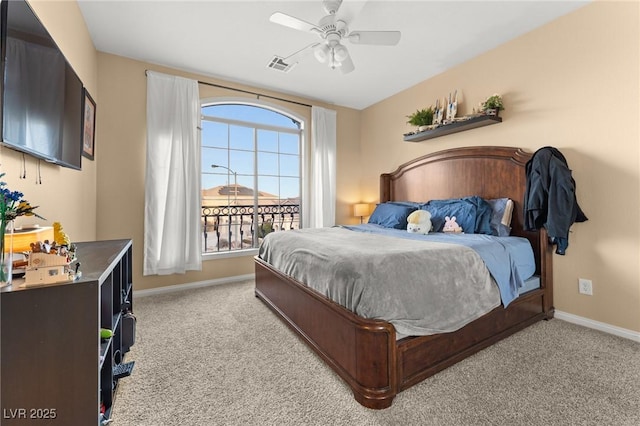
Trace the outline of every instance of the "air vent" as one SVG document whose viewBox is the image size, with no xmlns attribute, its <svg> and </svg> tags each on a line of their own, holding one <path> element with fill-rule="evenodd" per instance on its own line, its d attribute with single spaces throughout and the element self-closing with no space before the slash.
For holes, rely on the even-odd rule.
<svg viewBox="0 0 640 426">
<path fill-rule="evenodd" d="M 282 58 L 278 56 L 274 56 L 270 61 L 267 66 L 269 68 L 287 73 L 288 72 L 296 65 L 296 63 L 290 64 L 288 64 L 284 62 L 284 58 Z"/>
</svg>

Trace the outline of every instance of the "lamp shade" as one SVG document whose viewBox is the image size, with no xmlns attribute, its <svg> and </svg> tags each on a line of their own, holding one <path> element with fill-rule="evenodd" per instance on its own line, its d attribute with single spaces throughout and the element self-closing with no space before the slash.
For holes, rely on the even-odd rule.
<svg viewBox="0 0 640 426">
<path fill-rule="evenodd" d="M 354 205 L 354 216 L 358 217 L 362 217 L 370 215 L 369 214 L 369 204 L 363 203 L 359 203 Z"/>
<path fill-rule="evenodd" d="M 343 46 L 339 44 L 334 48 L 334 57 L 337 62 L 341 62 L 347 59 L 348 55 L 348 51 L 347 51 L 346 47 Z"/>
<path fill-rule="evenodd" d="M 317 47 L 314 51 L 314 55 L 319 62 L 324 63 L 326 62 L 329 57 L 330 49 L 326 44 L 321 44 L 321 45 Z"/>
</svg>

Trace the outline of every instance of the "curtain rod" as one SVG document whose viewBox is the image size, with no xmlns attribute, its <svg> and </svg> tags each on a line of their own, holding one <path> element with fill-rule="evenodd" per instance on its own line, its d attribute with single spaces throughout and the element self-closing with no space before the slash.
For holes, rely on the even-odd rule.
<svg viewBox="0 0 640 426">
<path fill-rule="evenodd" d="M 203 81 L 197 80 L 198 84 L 206 85 L 210 86 L 239 92 L 254 95 L 258 97 L 262 97 L 277 100 L 311 108 L 312 105 L 307 104 L 278 97 L 266 95 L 251 91 L 240 89 Z M 146 75 L 149 70 L 145 70 L 145 75 Z"/>
<path fill-rule="evenodd" d="M 312 105 L 307 104 L 278 97 L 266 95 L 251 91 L 240 89 L 230 87 L 216 84 L 207 82 L 199 81 L 198 79 L 198 83 L 201 84 L 215 87 L 254 95 L 258 97 L 263 97 L 290 103 L 299 105 L 311 108 Z"/>
</svg>

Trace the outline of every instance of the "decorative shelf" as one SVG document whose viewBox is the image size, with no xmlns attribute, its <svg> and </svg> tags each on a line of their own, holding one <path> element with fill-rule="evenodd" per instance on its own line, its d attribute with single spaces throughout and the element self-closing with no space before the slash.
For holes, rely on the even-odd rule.
<svg viewBox="0 0 640 426">
<path fill-rule="evenodd" d="M 502 123 L 502 118 L 498 116 L 486 115 L 475 117 L 468 120 L 456 122 L 444 125 L 431 130 L 428 130 L 404 137 L 404 142 L 418 142 L 464 131 L 499 123 Z"/>
</svg>

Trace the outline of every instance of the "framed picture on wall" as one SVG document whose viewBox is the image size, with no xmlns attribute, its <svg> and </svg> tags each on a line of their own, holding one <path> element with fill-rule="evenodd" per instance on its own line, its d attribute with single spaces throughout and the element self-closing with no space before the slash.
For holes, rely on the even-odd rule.
<svg viewBox="0 0 640 426">
<path fill-rule="evenodd" d="M 86 89 L 84 89 L 83 110 L 84 117 L 83 122 L 83 150 L 82 152 L 83 156 L 94 161 L 95 141 L 96 106 L 97 105 Z"/>
</svg>

